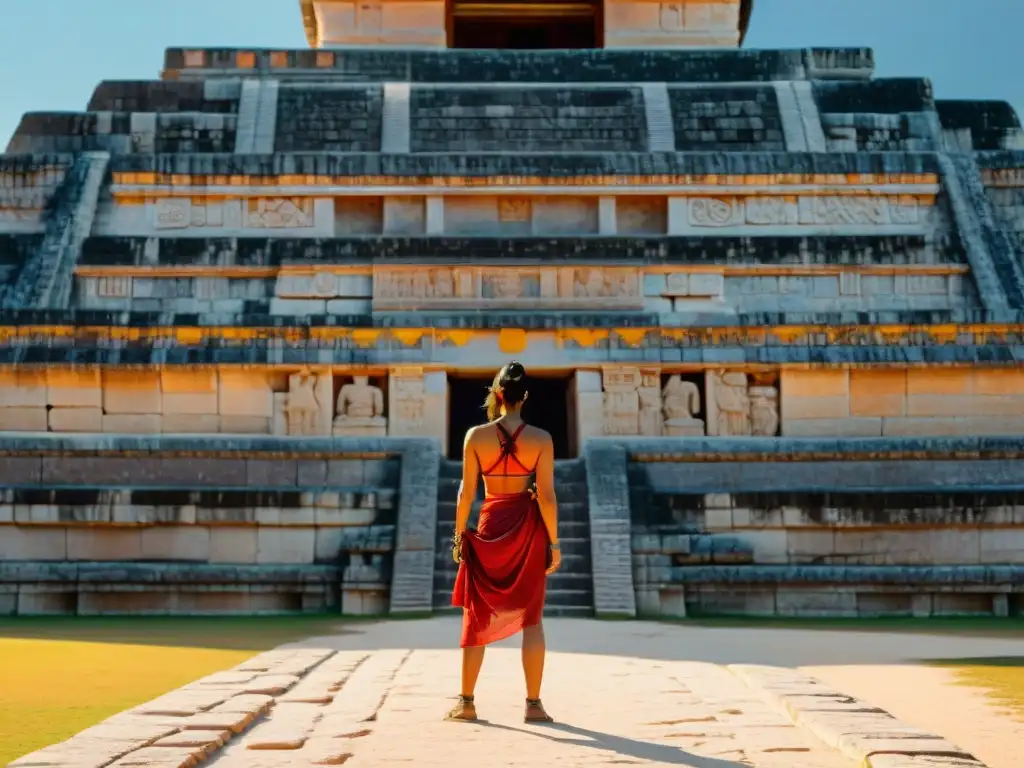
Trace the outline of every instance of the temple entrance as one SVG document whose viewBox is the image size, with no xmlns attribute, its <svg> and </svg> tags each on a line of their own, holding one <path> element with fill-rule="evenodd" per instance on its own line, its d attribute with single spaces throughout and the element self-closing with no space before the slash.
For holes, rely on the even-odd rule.
<svg viewBox="0 0 1024 768">
<path fill-rule="evenodd" d="M 523 407 L 522 416 L 528 423 L 546 430 L 552 435 L 556 459 L 571 458 L 575 454 L 571 426 L 574 416 L 575 403 L 572 394 L 572 380 L 569 376 L 549 377 L 531 375 L 529 381 L 529 396 Z M 482 406 L 493 377 L 463 376 L 448 373 L 449 391 L 448 454 L 450 459 L 461 460 L 465 433 L 469 428 L 486 422 L 486 415 Z"/>
<path fill-rule="evenodd" d="M 496 49 L 586 49 L 601 47 L 602 3 L 594 0 L 583 0 L 579 2 L 553 2 L 549 0 L 493 0 L 489 2 L 474 2 L 467 0 L 447 0 L 449 46 L 453 48 Z"/>
</svg>

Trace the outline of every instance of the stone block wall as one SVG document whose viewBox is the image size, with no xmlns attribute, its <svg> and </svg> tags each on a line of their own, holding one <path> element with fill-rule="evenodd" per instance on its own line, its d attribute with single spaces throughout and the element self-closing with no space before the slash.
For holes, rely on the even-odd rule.
<svg viewBox="0 0 1024 768">
<path fill-rule="evenodd" d="M 0 249 L 0 260 L 8 264 L 15 252 L 20 254 L 28 241 L 18 241 L 17 234 L 42 233 L 45 227 L 44 214 L 54 193 L 63 182 L 72 163 L 70 156 L 53 155 L 28 158 L 5 157 L 0 154 L 0 229 L 4 242 Z"/>
<path fill-rule="evenodd" d="M 383 92 L 380 86 L 293 86 L 285 85 L 279 91 L 278 95 L 274 151 L 279 152 L 377 152 L 381 150 Z"/>
<path fill-rule="evenodd" d="M 366 368 L 292 367 L 271 368 L 211 367 L 51 367 L 25 367 L 0 370 L 0 433 L 39 432 L 159 435 L 278 435 L 283 436 L 430 437 L 442 444 L 447 440 L 447 378 L 443 371 L 426 371 L 421 367 Z"/>
<path fill-rule="evenodd" d="M 820 114 L 828 151 L 837 152 L 880 151 L 925 151 L 940 149 L 942 141 L 941 129 L 934 112 L 935 105 L 928 80 L 906 78 L 859 82 L 814 83 L 813 90 Z"/>
<path fill-rule="evenodd" d="M 105 440 L 85 437 L 62 442 L 4 437 L 0 471 L 0 614 L 97 614 L 278 613 L 328 610 L 351 614 L 387 613 L 393 580 L 406 592 L 417 585 L 413 573 L 395 573 L 395 554 L 410 547 L 396 539 L 398 529 L 433 509 L 404 496 L 408 473 L 437 462 L 437 448 L 410 441 L 352 439 L 300 446 L 287 442 L 207 441 L 197 453 L 194 441 L 154 438 Z M 190 444 L 191 456 L 179 451 Z"/>
<path fill-rule="evenodd" d="M 147 153 L 231 153 L 234 149 L 237 130 L 237 116 L 229 113 L 210 114 L 190 112 L 151 113 L 107 112 L 87 112 L 83 113 L 30 113 L 24 116 L 8 147 L 10 153 L 56 153 L 102 151 L 120 154 Z"/>
<path fill-rule="evenodd" d="M 514 87 L 447 89 L 418 87 L 411 90 L 410 112 L 411 152 L 505 152 L 513 145 L 518 152 L 569 152 L 644 151 L 647 147 L 647 131 L 642 92 L 639 88 L 572 88 L 540 87 L 518 88 Z"/>
<path fill-rule="evenodd" d="M 675 147 L 677 151 L 717 152 L 721 151 L 750 152 L 787 151 L 776 92 L 773 88 L 764 86 L 730 86 L 715 88 L 669 87 L 669 98 L 675 135 Z"/>
<path fill-rule="evenodd" d="M 1020 437 L 1000 441 L 898 439 L 845 442 L 779 439 L 763 445 L 726 440 L 715 446 L 709 441 L 652 440 L 627 442 L 634 585 L 639 613 L 679 615 L 694 612 L 781 615 L 863 616 L 874 615 L 1024 615 L 1024 502 L 1017 485 L 1024 476 L 1017 459 L 1006 458 L 1020 449 Z M 623 450 L 602 439 L 591 446 L 592 450 Z"/>
<path fill-rule="evenodd" d="M 780 383 L 782 434 L 788 436 L 842 436 L 846 437 L 956 435 L 1024 435 L 1024 373 L 1016 369 L 908 368 L 902 370 L 860 369 L 844 370 L 783 370 Z"/>
</svg>

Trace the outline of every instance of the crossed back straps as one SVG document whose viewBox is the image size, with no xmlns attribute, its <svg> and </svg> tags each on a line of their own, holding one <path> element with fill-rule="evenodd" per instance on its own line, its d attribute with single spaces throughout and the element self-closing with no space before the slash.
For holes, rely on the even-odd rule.
<svg viewBox="0 0 1024 768">
<path fill-rule="evenodd" d="M 534 471 L 527 468 L 517 456 L 517 447 L 516 440 L 526 426 L 524 422 L 511 434 L 500 424 L 496 424 L 500 446 L 500 452 L 497 459 L 490 468 L 481 472 L 485 476 L 520 477 L 532 475 Z M 509 474 L 509 461 L 514 461 L 522 472 Z M 499 475 L 494 475 L 495 470 L 504 462 L 504 472 Z"/>
</svg>

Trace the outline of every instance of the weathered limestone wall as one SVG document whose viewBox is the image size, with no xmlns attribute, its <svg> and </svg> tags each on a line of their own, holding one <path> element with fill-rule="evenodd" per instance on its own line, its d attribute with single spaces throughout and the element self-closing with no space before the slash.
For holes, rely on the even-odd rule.
<svg viewBox="0 0 1024 768">
<path fill-rule="evenodd" d="M 781 408 L 782 434 L 788 436 L 848 436 L 852 437 L 895 436 L 1024 434 L 1024 372 L 1017 369 L 988 369 L 980 368 L 937 368 L 818 370 L 785 369 L 781 374 Z"/>
<path fill-rule="evenodd" d="M 315 47 L 340 47 L 357 46 L 432 47 L 443 48 L 447 46 L 445 0 L 421 0 L 415 3 L 404 0 L 378 0 L 374 2 L 353 2 L 349 0 L 311 0 L 307 4 L 317 20 L 319 39 L 313 42 Z"/>
<path fill-rule="evenodd" d="M 740 0 L 687 0 L 678 3 L 648 2 L 641 0 L 607 0 L 604 9 L 605 31 L 605 48 L 626 48 L 695 47 L 699 48 L 738 47 L 740 37 Z"/>
<path fill-rule="evenodd" d="M 388 369 L 268 368 L 73 368 L 9 368 L 0 372 L 0 432 L 60 432 L 138 434 L 210 434 L 306 436 L 432 437 L 442 443 L 446 440 L 447 389 L 445 373 L 414 367 Z"/>
<path fill-rule="evenodd" d="M 1024 499 L 1018 489 L 1024 476 L 1019 459 L 1021 439 L 875 439 L 851 443 L 782 439 L 769 441 L 693 440 L 593 441 L 588 448 L 588 463 L 625 449 L 630 460 L 628 513 L 631 523 L 634 586 L 638 613 L 685 615 L 687 610 L 725 613 L 856 616 L 861 615 L 1024 614 L 1024 592 L 1019 585 L 1024 569 Z"/>
<path fill-rule="evenodd" d="M 431 527 L 436 517 L 437 446 L 425 440 L 306 439 L 301 446 L 286 439 L 210 439 L 198 445 L 193 439 L 153 438 L 9 438 L 2 439 L 0 509 L 0 613 L 247 613 L 338 610 L 347 614 L 377 614 L 399 607 L 415 610 L 429 609 L 432 571 L 425 576 L 406 562 L 425 549 L 409 532 Z M 428 536 L 429 562 L 433 562 L 433 541 Z"/>
</svg>

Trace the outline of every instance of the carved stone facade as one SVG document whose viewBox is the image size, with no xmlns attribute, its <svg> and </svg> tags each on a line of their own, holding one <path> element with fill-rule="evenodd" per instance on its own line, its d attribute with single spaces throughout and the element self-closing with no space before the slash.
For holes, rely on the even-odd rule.
<svg viewBox="0 0 1024 768">
<path fill-rule="evenodd" d="M 771 377 L 763 375 L 751 375 L 744 372 L 720 370 L 706 373 L 708 436 L 777 436 L 780 424 L 778 383 Z"/>
<path fill-rule="evenodd" d="M 683 229 L 692 228 L 698 230 L 711 228 L 810 226 L 821 227 L 924 227 L 935 203 L 935 194 L 911 195 L 887 195 L 867 192 L 863 194 L 840 196 L 834 194 L 701 197 L 686 198 L 686 225 Z"/>
<path fill-rule="evenodd" d="M 171 230 L 195 228 L 226 229 L 301 229 L 314 227 L 315 221 L 315 201 L 311 198 L 253 198 L 229 200 L 196 200 L 186 197 L 157 199 L 153 205 L 154 227 L 158 230 Z"/>
<path fill-rule="evenodd" d="M 373 306 L 378 310 L 419 309 L 458 309 L 478 307 L 485 301 L 488 307 L 526 309 L 593 308 L 635 309 L 643 306 L 640 270 L 635 268 L 608 267 L 526 268 L 494 267 L 444 267 L 422 269 L 376 268 L 373 280 Z"/>
</svg>

